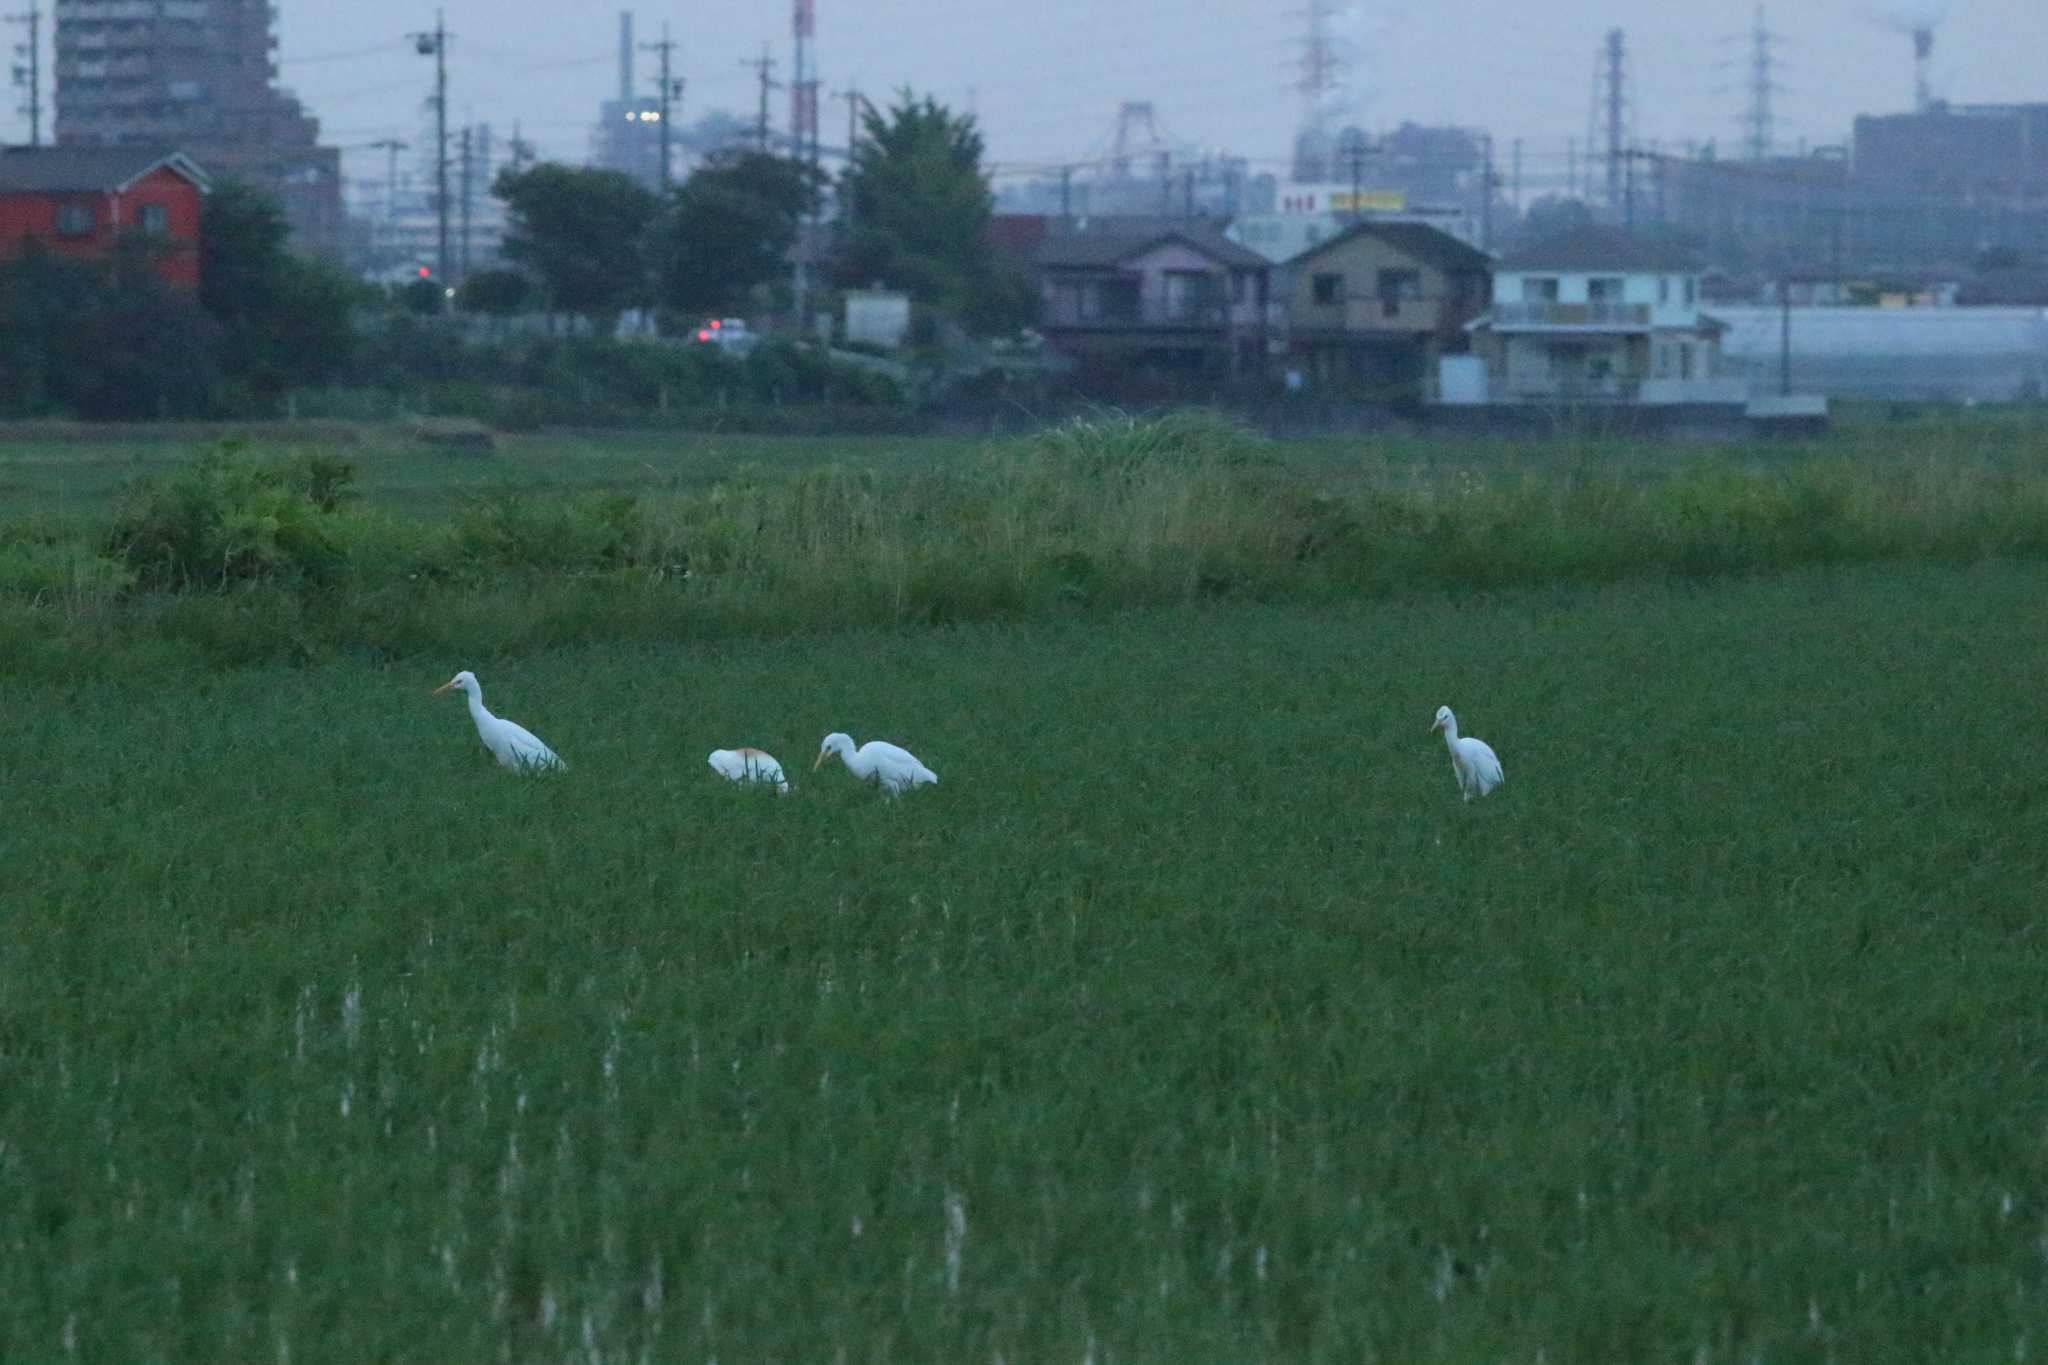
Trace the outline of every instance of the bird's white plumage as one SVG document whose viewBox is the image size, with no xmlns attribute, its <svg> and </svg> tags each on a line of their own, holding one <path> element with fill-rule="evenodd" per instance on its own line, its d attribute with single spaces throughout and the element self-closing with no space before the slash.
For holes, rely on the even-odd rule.
<svg viewBox="0 0 2048 1365">
<path fill-rule="evenodd" d="M 1437 711 L 1432 729 L 1443 731 L 1457 781 L 1464 799 L 1469 802 L 1474 796 L 1484 797 L 1505 780 L 1501 762 L 1490 746 L 1476 738 L 1459 736 L 1455 716 L 1448 706 L 1442 706 Z"/>
<path fill-rule="evenodd" d="M 721 749 L 712 751 L 708 758 L 709 766 L 723 777 L 735 782 L 759 782 L 773 785 L 779 793 L 787 794 L 791 789 L 780 764 L 774 757 L 756 748 L 742 747 L 737 749 Z"/>
<path fill-rule="evenodd" d="M 460 690 L 466 694 L 470 712 L 481 740 L 500 765 L 510 770 L 523 772 L 564 769 L 566 765 L 550 747 L 522 726 L 494 715 L 483 704 L 480 684 L 473 673 L 464 670 L 434 692 L 438 694 L 452 690 Z"/>
<path fill-rule="evenodd" d="M 895 795 L 917 786 L 938 784 L 936 774 L 905 749 L 890 743 L 872 740 L 856 748 L 851 738 L 843 733 L 835 732 L 824 737 L 814 769 L 835 753 L 858 778 L 875 780 L 886 794 Z"/>
</svg>

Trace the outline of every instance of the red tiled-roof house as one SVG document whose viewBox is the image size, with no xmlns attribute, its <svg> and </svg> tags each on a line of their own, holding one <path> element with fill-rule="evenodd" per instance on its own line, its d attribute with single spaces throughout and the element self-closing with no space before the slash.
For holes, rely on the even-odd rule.
<svg viewBox="0 0 2048 1365">
<path fill-rule="evenodd" d="M 184 154 L 122 147 L 17 147 L 0 151 L 0 260 L 18 259 L 33 241 L 59 257 L 96 261 L 106 259 L 129 233 L 154 238 L 156 273 L 168 286 L 193 289 L 199 284 L 201 205 L 210 184 L 204 172 Z"/>
</svg>

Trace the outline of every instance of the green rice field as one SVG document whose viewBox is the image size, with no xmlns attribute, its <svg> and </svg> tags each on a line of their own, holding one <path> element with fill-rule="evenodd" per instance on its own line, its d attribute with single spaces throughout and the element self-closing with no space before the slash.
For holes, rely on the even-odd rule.
<svg viewBox="0 0 2048 1365">
<path fill-rule="evenodd" d="M 0 1359 L 136 1361 L 1994 1362 L 2048 1352 L 2048 764 L 2043 761 L 2048 562 L 1992 555 L 1261 601 L 1226 597 L 985 621 L 589 642 L 464 655 L 327 653 L 301 665 L 0 677 Z M 459 700 L 427 694 L 462 666 L 479 672 L 488 704 L 558 748 L 570 772 L 525 780 L 492 767 Z M 810 758 L 836 729 L 903 742 L 939 773 L 940 785 L 891 802 Z M 1429 720 L 1441 702 L 1501 754 L 1506 785 L 1467 806 Z M 799 781 L 788 798 L 722 784 L 704 754 L 740 743 L 767 747 Z"/>
</svg>

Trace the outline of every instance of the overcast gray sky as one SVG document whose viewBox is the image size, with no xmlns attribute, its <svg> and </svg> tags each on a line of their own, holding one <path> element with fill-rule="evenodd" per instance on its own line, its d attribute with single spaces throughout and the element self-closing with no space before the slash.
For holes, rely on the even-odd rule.
<svg viewBox="0 0 2048 1365">
<path fill-rule="evenodd" d="M 828 93 L 855 84 L 874 96 L 905 86 L 978 113 L 999 168 L 1082 159 L 1102 149 L 1122 101 L 1150 100 L 1174 140 L 1252 158 L 1257 169 L 1282 169 L 1302 105 L 1287 89 L 1304 32 L 1306 0 L 817 0 L 817 65 Z M 1689 140 L 1738 141 L 1754 0 L 1358 0 L 1343 24 L 1358 53 L 1352 91 L 1362 125 L 1386 129 L 1406 119 L 1483 126 L 1506 146 L 1521 136 L 1531 184 L 1562 168 L 1567 139 L 1586 136 L 1595 50 L 1607 28 L 1627 30 L 1635 139 L 1676 148 Z M 451 121 L 489 121 L 505 133 L 517 118 L 545 157 L 583 160 L 598 102 L 616 91 L 619 9 L 632 7 L 643 41 L 669 23 L 687 90 L 684 118 L 720 107 L 752 118 L 754 76 L 740 64 L 767 44 L 789 74 L 789 0 L 634 0 L 630 5 L 534 0 L 445 0 L 451 59 Z M 1788 146 L 1842 141 L 1855 114 L 1911 107 L 1910 40 L 1884 25 L 1885 12 L 1944 11 L 1934 62 L 1936 92 L 1958 102 L 2048 101 L 2048 0 L 1775 0 L 1766 15 L 1778 35 L 1777 132 Z M 355 147 L 388 136 L 420 141 L 430 64 L 401 40 L 408 30 L 432 26 L 433 6 L 408 0 L 281 0 L 282 80 L 323 120 L 325 141 Z M 381 153 L 351 152 L 351 174 L 381 174 Z M 827 141 L 843 124 L 844 104 L 826 106 Z M 783 126 L 787 96 L 776 92 L 772 118 Z M 640 55 L 644 82 L 654 58 Z"/>
</svg>

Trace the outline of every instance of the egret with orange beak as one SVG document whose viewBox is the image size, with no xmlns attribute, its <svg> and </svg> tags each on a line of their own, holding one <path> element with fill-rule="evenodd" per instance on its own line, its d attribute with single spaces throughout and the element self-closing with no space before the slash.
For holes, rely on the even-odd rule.
<svg viewBox="0 0 2048 1365">
<path fill-rule="evenodd" d="M 480 684 L 472 672 L 464 670 L 432 693 L 436 695 L 459 689 L 467 695 L 469 709 L 482 742 L 502 767 L 519 772 L 565 769 L 567 765 L 548 745 L 520 725 L 493 715 L 483 704 Z"/>
<path fill-rule="evenodd" d="M 837 754 L 856 777 L 877 782 L 885 794 L 894 796 L 917 786 L 938 784 L 937 775 L 905 749 L 883 741 L 872 740 L 856 749 L 850 736 L 835 731 L 823 739 L 814 770 L 823 764 L 827 757 Z"/>
</svg>

